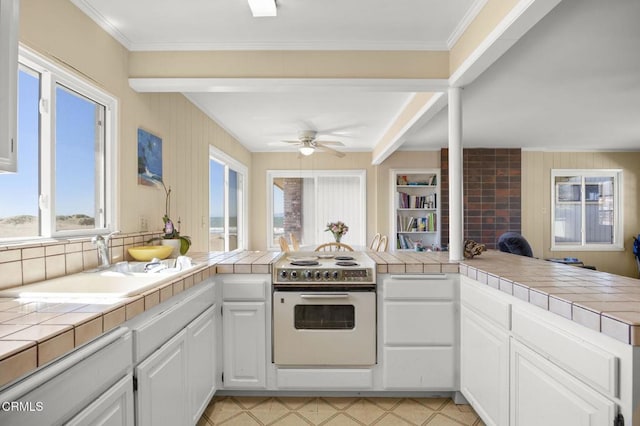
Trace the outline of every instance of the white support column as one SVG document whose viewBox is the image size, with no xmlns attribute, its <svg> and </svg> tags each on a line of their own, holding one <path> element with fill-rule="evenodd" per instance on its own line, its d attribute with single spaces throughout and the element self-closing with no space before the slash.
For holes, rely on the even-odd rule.
<svg viewBox="0 0 640 426">
<path fill-rule="evenodd" d="M 457 87 L 451 87 L 447 90 L 449 99 L 448 104 L 448 133 L 449 137 L 448 150 L 449 180 L 449 258 L 453 261 L 463 260 L 463 167 L 462 144 L 462 109 L 461 88 Z"/>
</svg>

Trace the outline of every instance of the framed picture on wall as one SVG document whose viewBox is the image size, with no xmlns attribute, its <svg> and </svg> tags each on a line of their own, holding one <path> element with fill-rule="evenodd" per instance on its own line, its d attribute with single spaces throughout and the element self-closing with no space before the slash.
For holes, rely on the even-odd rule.
<svg viewBox="0 0 640 426">
<path fill-rule="evenodd" d="M 151 186 L 159 186 L 162 181 L 163 170 L 162 155 L 162 139 L 155 135 L 143 129 L 139 128 L 138 133 L 138 183 L 142 185 Z"/>
</svg>

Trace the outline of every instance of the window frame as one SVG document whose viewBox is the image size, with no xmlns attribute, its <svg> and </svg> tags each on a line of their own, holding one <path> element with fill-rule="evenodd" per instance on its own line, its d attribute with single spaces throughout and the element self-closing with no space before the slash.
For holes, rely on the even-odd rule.
<svg viewBox="0 0 640 426">
<path fill-rule="evenodd" d="M 248 191 L 249 171 L 247 166 L 210 144 L 209 149 L 209 161 L 215 161 L 224 166 L 224 186 L 223 190 L 224 204 L 224 226 L 225 252 L 229 252 L 229 204 L 228 200 L 229 194 L 229 169 L 234 170 L 239 176 L 239 181 L 238 189 L 241 193 L 238 202 L 238 234 L 237 238 L 238 244 L 238 248 L 230 252 L 244 251 L 248 249 Z M 207 233 L 207 247 L 210 236 L 210 230 Z M 211 195 L 211 188 L 208 188 L 209 199 Z M 209 175 L 211 170 L 208 163 Z M 211 211 L 207 213 L 211 218 Z M 207 207 L 210 205 L 210 198 Z"/>
<path fill-rule="evenodd" d="M 267 249 L 280 251 L 280 247 L 274 244 L 273 223 L 273 188 L 274 178 L 309 178 L 330 177 L 359 177 L 360 195 L 359 203 L 362 207 L 361 219 L 356 225 L 350 224 L 349 226 L 354 228 L 357 226 L 362 239 L 355 244 L 366 247 L 366 226 L 367 220 L 366 187 L 367 183 L 366 170 L 266 170 L 267 218 L 267 223 L 266 228 L 267 232 L 266 239 Z M 315 185 L 316 191 L 317 193 L 317 185 Z"/>
<path fill-rule="evenodd" d="M 38 180 L 39 190 L 38 198 L 40 225 L 39 235 L 7 238 L 0 237 L 0 242 L 32 241 L 55 238 L 78 237 L 109 233 L 118 229 L 119 220 L 116 190 L 118 183 L 117 163 L 118 147 L 117 133 L 118 103 L 116 98 L 86 79 L 73 73 L 25 46 L 20 45 L 18 55 L 18 68 L 26 68 L 39 74 L 40 85 L 38 150 L 40 163 Z M 95 217 L 96 228 L 56 231 L 55 198 L 55 111 L 56 89 L 59 85 L 104 107 L 104 116 L 100 117 L 102 128 L 99 142 L 100 150 L 95 159 L 101 165 L 95 173 L 100 182 L 96 199 L 100 204 L 102 217 Z"/>
<path fill-rule="evenodd" d="M 624 241 L 623 232 L 624 228 L 623 199 L 623 169 L 551 169 L 551 207 L 550 211 L 551 223 L 550 229 L 551 239 L 550 251 L 624 251 Z M 613 179 L 613 210 L 613 243 L 587 243 L 586 238 L 586 206 L 588 201 L 586 197 L 586 187 L 592 185 L 585 183 L 585 179 L 591 177 L 609 177 Z M 556 244 L 555 225 L 556 204 L 564 202 L 579 203 L 581 207 L 581 244 Z M 565 199 L 566 195 L 561 195 L 557 190 L 556 177 L 580 177 L 580 183 L 571 183 L 567 185 L 579 185 L 580 191 L 578 195 L 572 190 L 569 199 Z"/>
</svg>

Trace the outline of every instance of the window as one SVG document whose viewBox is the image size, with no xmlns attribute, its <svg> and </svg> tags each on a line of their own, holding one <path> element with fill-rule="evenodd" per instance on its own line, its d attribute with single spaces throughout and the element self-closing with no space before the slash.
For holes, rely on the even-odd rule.
<svg viewBox="0 0 640 426">
<path fill-rule="evenodd" d="M 622 170 L 552 170 L 552 250 L 601 250 L 622 249 L 622 216 L 620 183 L 622 179 Z"/>
<path fill-rule="evenodd" d="M 247 244 L 245 213 L 246 200 L 245 198 L 246 190 L 245 186 L 247 171 L 246 167 L 225 154 L 211 147 L 210 152 L 210 180 L 209 185 L 210 195 L 209 199 L 210 204 L 209 251 L 229 251 L 245 249 Z"/>
<path fill-rule="evenodd" d="M 269 222 L 267 226 L 269 248 L 279 248 L 278 239 L 282 235 L 290 242 L 290 234 L 294 234 L 302 246 L 313 246 L 334 240 L 332 234 L 325 231 L 327 223 L 341 220 L 349 226 L 349 232 L 340 241 L 349 245 L 366 246 L 366 171 L 267 171 Z"/>
<path fill-rule="evenodd" d="M 114 201 L 115 157 L 115 99 L 92 85 L 30 51 L 21 48 L 19 58 L 18 89 L 18 169 L 15 174 L 0 174 L 0 240 L 96 234 L 115 229 Z"/>
</svg>

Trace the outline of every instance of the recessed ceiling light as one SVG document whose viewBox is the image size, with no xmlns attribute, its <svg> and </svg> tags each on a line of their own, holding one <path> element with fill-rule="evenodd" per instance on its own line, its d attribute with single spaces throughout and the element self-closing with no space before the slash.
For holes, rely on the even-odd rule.
<svg viewBox="0 0 640 426">
<path fill-rule="evenodd" d="M 253 17 L 272 17 L 277 15 L 277 12 L 275 0 L 248 0 L 249 5 L 251 9 Z"/>
</svg>

